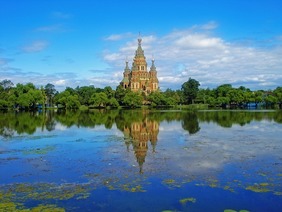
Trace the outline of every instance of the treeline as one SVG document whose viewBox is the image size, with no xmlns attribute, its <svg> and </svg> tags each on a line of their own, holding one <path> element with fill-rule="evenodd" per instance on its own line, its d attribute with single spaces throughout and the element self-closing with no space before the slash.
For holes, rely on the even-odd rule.
<svg viewBox="0 0 282 212">
<path fill-rule="evenodd" d="M 104 108 L 106 107 L 117 108 L 121 106 L 132 108 L 139 107 L 143 105 L 147 105 L 152 107 L 197 104 L 204 104 L 210 107 L 220 107 L 225 108 L 230 107 L 243 108 L 251 106 L 256 107 L 260 105 L 271 108 L 278 107 L 281 109 L 282 101 L 282 87 L 278 87 L 273 90 L 260 90 L 252 91 L 248 88 L 242 86 L 235 88 L 228 84 L 221 85 L 214 89 L 203 89 L 199 88 L 200 84 L 197 80 L 189 78 L 189 80 L 181 85 L 181 89 L 177 90 L 167 89 L 164 91 L 153 92 L 147 95 L 143 92 L 133 92 L 128 89 L 125 89 L 118 85 L 115 90 L 108 86 L 101 88 L 96 88 L 92 85 L 73 88 L 67 87 L 63 92 L 58 92 L 53 85 L 49 83 L 38 88 L 32 83 L 22 84 L 19 83 L 15 85 L 9 80 L 4 80 L 0 82 L 0 109 L 32 110 L 40 108 L 53 107 L 72 109 Z"/>
</svg>

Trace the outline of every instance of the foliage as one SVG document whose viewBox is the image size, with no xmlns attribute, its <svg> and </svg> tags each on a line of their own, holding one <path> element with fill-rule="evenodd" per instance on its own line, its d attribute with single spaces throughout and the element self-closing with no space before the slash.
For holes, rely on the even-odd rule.
<svg viewBox="0 0 282 212">
<path fill-rule="evenodd" d="M 107 95 L 103 92 L 99 93 L 97 93 L 93 94 L 90 100 L 89 99 L 89 103 L 97 107 L 105 107 L 107 105 L 108 101 Z"/>
<path fill-rule="evenodd" d="M 200 84 L 197 80 L 190 78 L 188 78 L 190 79 L 186 82 L 182 84 L 181 89 L 183 91 L 184 99 L 185 97 L 185 102 L 189 103 L 187 104 L 192 104 L 194 99 L 196 98 L 198 93 Z"/>
<path fill-rule="evenodd" d="M 261 90 L 252 91 L 248 88 L 242 86 L 235 88 L 230 84 L 224 84 L 212 89 L 208 89 L 199 88 L 200 84 L 197 80 L 189 78 L 189 81 L 183 83 L 180 90 L 167 89 L 164 91 L 153 92 L 148 95 L 144 93 L 133 92 L 118 85 L 114 91 L 109 85 L 104 88 L 95 88 L 93 85 L 73 88 L 67 87 L 63 92 L 58 92 L 53 84 L 49 83 L 44 87 L 36 88 L 34 84 L 30 83 L 24 84 L 17 83 L 16 86 L 9 80 L 4 80 L 0 82 L 0 110 L 12 109 L 21 110 L 34 110 L 38 108 L 51 107 L 54 105 L 67 109 L 78 109 L 81 105 L 99 107 L 108 107 L 115 108 L 122 106 L 133 108 L 139 107 L 144 104 L 149 105 L 153 107 L 172 106 L 187 104 L 192 105 L 192 103 L 205 105 L 207 104 L 211 107 L 234 108 L 261 107 L 274 108 L 278 108 L 282 109 L 282 87 L 277 87 L 276 89 L 267 91 Z"/>
<path fill-rule="evenodd" d="M 81 105 L 85 105 L 89 106 L 89 103 L 90 99 L 96 91 L 95 87 L 91 85 L 92 86 L 88 86 L 78 87 L 75 89 L 80 101 Z"/>
<path fill-rule="evenodd" d="M 117 86 L 115 94 L 115 97 L 119 104 L 120 105 L 124 105 L 124 99 L 126 95 L 126 94 L 130 92 L 130 90 L 126 89 L 125 89 L 120 85 L 118 86 Z"/>
<path fill-rule="evenodd" d="M 53 104 L 53 98 L 56 92 L 55 86 L 53 84 L 49 83 L 45 86 L 44 91 L 45 93 L 47 98 L 47 102 L 48 106 L 51 106 L 52 108 Z"/>
<path fill-rule="evenodd" d="M 74 94 L 75 95 L 71 95 L 69 91 L 66 91 L 62 92 L 57 95 L 56 96 L 54 100 L 57 105 L 61 104 L 59 105 L 62 107 L 68 109 L 78 109 L 81 105 L 79 101 L 78 96 Z"/>
<path fill-rule="evenodd" d="M 124 98 L 123 104 L 128 107 L 133 108 L 134 108 L 138 107 L 142 105 L 142 101 L 143 99 L 140 93 L 135 93 L 131 91 L 127 93 Z"/>
</svg>

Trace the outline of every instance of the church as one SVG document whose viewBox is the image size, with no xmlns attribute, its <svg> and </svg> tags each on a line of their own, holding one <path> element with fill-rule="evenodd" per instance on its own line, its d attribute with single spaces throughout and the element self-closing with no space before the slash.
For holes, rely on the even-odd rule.
<svg viewBox="0 0 282 212">
<path fill-rule="evenodd" d="M 135 57 L 134 57 L 131 69 L 130 69 L 128 65 L 128 61 L 126 61 L 126 65 L 123 74 L 123 79 L 120 84 L 123 88 L 128 89 L 129 89 L 134 92 L 143 92 L 146 94 L 156 91 L 159 89 L 159 81 L 158 81 L 156 68 L 154 63 L 154 59 L 153 58 L 152 62 L 149 72 L 147 65 L 146 58 L 144 55 L 144 49 L 143 51 L 141 44 L 142 40 L 140 37 L 138 40 L 138 47 L 135 53 Z"/>
</svg>

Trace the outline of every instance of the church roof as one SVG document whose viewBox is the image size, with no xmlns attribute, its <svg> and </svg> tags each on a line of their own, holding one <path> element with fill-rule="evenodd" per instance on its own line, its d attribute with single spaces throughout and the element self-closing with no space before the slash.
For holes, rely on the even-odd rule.
<svg viewBox="0 0 282 212">
<path fill-rule="evenodd" d="M 154 62 L 155 60 L 153 58 L 152 63 L 152 64 L 150 68 L 150 71 L 156 71 L 156 68 Z"/>
<path fill-rule="evenodd" d="M 130 72 L 130 69 L 128 65 L 128 61 L 126 61 L 126 65 L 124 71 L 126 72 Z"/>
<path fill-rule="evenodd" d="M 138 40 L 138 47 L 135 54 L 135 57 L 146 57 L 144 55 L 144 51 L 141 46 L 142 39 L 140 37 Z"/>
</svg>

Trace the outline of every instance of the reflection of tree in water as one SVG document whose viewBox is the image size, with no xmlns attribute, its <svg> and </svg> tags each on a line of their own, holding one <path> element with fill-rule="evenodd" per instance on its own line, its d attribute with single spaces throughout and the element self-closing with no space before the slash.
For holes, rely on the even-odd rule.
<svg viewBox="0 0 282 212">
<path fill-rule="evenodd" d="M 248 124 L 252 121 L 258 121 L 267 120 L 272 121 L 272 120 L 278 123 L 282 123 L 282 112 L 280 111 L 239 111 L 226 110 L 222 111 L 202 111 L 197 113 L 197 115 L 200 121 L 209 122 L 214 122 L 218 124 L 223 127 L 230 128 L 234 124 L 238 124 L 241 126 Z"/>
<path fill-rule="evenodd" d="M 191 134 L 197 133 L 200 129 L 198 121 L 207 122 L 214 122 L 223 127 L 232 127 L 233 124 L 238 124 L 242 126 L 251 122 L 265 120 L 274 121 L 278 123 L 282 123 L 282 111 L 234 111 L 230 110 L 220 111 L 202 111 L 196 112 L 174 111 L 144 110 L 95 110 L 87 112 L 75 111 L 60 111 L 56 112 L 51 110 L 40 113 L 36 112 L 5 113 L 1 113 L 0 118 L 0 135 L 6 138 L 14 136 L 15 133 L 20 134 L 24 133 L 33 134 L 38 129 L 50 131 L 55 130 L 57 122 L 68 127 L 74 126 L 81 127 L 93 127 L 102 125 L 109 130 L 115 123 L 119 130 L 124 131 L 125 128 L 131 128 L 132 123 L 140 123 L 147 119 L 147 121 L 156 121 L 157 123 L 174 121 L 181 121 L 182 127 Z"/>
<path fill-rule="evenodd" d="M 189 113 L 185 113 L 182 120 L 182 127 L 183 129 L 188 131 L 190 133 L 188 134 L 193 134 L 197 133 L 200 129 L 199 123 L 198 120 L 197 114 L 193 112 Z"/>
<path fill-rule="evenodd" d="M 47 131 L 51 131 L 55 130 L 56 122 L 54 119 L 54 113 L 56 113 L 52 110 L 53 111 L 47 111 L 45 114 L 45 127 Z M 42 125 L 43 129 L 41 130 L 44 130 L 44 125 Z"/>
<path fill-rule="evenodd" d="M 65 126 L 69 127 L 73 126 L 82 127 L 93 127 L 103 125 L 108 129 L 111 129 L 114 123 L 115 123 L 115 119 L 118 114 L 118 110 L 94 110 L 89 112 L 71 111 L 61 111 L 56 114 L 55 119 Z"/>
<path fill-rule="evenodd" d="M 155 150 L 157 142 L 157 138 L 159 131 L 159 125 L 158 121 L 150 120 L 146 117 L 141 121 L 137 122 L 133 122 L 128 126 L 124 126 L 123 133 L 124 131 L 125 140 L 128 151 L 129 151 L 130 144 L 131 145 L 132 145 L 136 159 L 139 165 L 140 169 L 140 173 L 143 173 L 143 164 L 144 164 L 148 149 L 148 142 L 150 142 L 154 153 L 156 151 Z"/>
<path fill-rule="evenodd" d="M 6 138 L 11 137 L 13 136 L 15 132 L 18 134 L 24 134 L 22 133 L 32 134 L 35 132 L 38 127 L 42 127 L 44 124 L 44 117 L 42 114 L 29 112 L 25 112 L 21 113 L 2 113 L 0 117 L 0 135 L 1 135 Z"/>
</svg>

